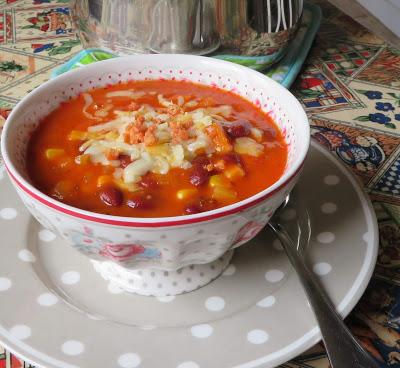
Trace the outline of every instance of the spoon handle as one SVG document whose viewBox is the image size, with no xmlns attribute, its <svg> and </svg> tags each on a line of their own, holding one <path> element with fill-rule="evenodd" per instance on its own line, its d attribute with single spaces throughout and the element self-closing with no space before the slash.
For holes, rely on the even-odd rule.
<svg viewBox="0 0 400 368">
<path fill-rule="evenodd" d="M 307 266 L 303 258 L 299 254 L 294 243 L 285 229 L 277 223 L 273 222 L 269 222 L 269 226 L 273 231 L 281 242 L 283 247 L 302 284 L 315 315 L 318 322 L 322 337 L 332 368 L 379 368 L 377 364 L 373 359 L 363 348 L 357 341 L 344 323 L 341 317 L 336 310 L 326 293 Z"/>
</svg>

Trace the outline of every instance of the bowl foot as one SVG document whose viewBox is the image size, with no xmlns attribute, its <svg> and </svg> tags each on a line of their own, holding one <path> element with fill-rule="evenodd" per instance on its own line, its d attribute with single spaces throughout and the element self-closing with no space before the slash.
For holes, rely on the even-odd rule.
<svg viewBox="0 0 400 368">
<path fill-rule="evenodd" d="M 215 261 L 205 264 L 199 264 L 186 266 L 177 270 L 169 271 L 154 269 L 147 269 L 129 270 L 113 262 L 107 261 L 92 261 L 95 270 L 100 273 L 103 278 L 122 290 L 128 292 L 146 296 L 152 296 L 163 297 L 176 295 L 189 292 L 197 289 L 209 283 L 220 275 L 229 264 L 234 252 L 232 250 L 227 252 Z"/>
</svg>

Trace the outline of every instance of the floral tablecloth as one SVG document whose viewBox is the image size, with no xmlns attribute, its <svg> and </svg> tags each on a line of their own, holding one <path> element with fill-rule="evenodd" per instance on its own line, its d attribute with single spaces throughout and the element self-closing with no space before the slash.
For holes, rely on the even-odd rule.
<svg viewBox="0 0 400 368">
<path fill-rule="evenodd" d="M 338 156 L 360 178 L 371 198 L 378 218 L 380 231 L 380 250 L 375 273 L 363 298 L 346 321 L 360 341 L 380 363 L 382 367 L 400 367 L 400 126 L 400 51 L 391 47 L 323 0 L 316 1 L 323 9 L 324 18 L 313 47 L 305 65 L 292 90 L 301 101 L 310 119 L 313 137 Z M 51 71 L 82 49 L 71 24 L 68 0 L 0 0 L 0 129 L 13 106 L 32 89 L 49 79 Z M 330 367 L 322 345 L 318 345 L 309 351 L 283 366 L 289 368 Z M 16 368 L 29 366 L 0 347 L 0 368 Z"/>
</svg>

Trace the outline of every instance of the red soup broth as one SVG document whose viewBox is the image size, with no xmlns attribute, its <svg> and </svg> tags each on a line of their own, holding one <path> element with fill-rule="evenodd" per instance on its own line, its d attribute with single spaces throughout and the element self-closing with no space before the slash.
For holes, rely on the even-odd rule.
<svg viewBox="0 0 400 368">
<path fill-rule="evenodd" d="M 42 120 L 29 141 L 27 167 L 29 175 L 34 185 L 44 193 L 62 202 L 81 209 L 110 215 L 136 217 L 163 217 L 198 213 L 222 207 L 245 199 L 269 187 L 282 176 L 287 160 L 287 146 L 282 135 L 273 120 L 256 106 L 238 95 L 216 88 L 183 81 L 134 81 L 90 90 L 62 104 Z"/>
</svg>

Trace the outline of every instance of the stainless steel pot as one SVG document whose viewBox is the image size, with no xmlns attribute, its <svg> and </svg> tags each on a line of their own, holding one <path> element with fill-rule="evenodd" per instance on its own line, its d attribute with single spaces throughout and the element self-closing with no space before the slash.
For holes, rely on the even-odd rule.
<svg viewBox="0 0 400 368">
<path fill-rule="evenodd" d="M 277 54 L 282 54 L 287 45 L 293 37 L 297 30 L 303 7 L 303 0 L 215 0 L 217 20 L 217 25 L 221 41 L 221 52 L 252 56 L 257 56 Z"/>
<path fill-rule="evenodd" d="M 218 49 L 217 53 L 234 54 L 253 56 L 277 55 L 277 58 L 283 55 L 285 49 L 295 33 L 302 13 L 303 0 L 72 0 L 73 19 L 85 47 L 99 47 L 115 51 L 121 54 L 140 53 L 171 53 L 208 54 Z"/>
</svg>

